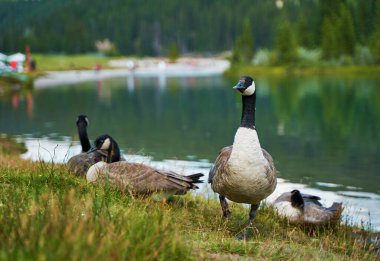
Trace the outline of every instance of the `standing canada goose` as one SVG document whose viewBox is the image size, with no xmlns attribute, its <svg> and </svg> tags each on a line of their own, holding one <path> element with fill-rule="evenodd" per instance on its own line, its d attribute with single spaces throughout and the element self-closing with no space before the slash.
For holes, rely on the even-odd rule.
<svg viewBox="0 0 380 261">
<path fill-rule="evenodd" d="M 97 162 L 104 161 L 109 163 L 119 161 L 121 160 L 119 147 L 116 141 L 112 137 L 107 134 L 105 134 L 98 137 L 95 141 L 95 147 L 84 153 L 79 154 L 70 158 L 67 164 L 71 172 L 78 176 L 85 176 L 89 168 Z"/>
<path fill-rule="evenodd" d="M 313 195 L 301 194 L 299 190 L 292 190 L 294 191 L 284 193 L 277 198 L 273 204 L 274 208 L 281 217 L 287 218 L 290 222 L 294 223 L 317 224 L 327 224 L 334 221 L 338 220 L 343 209 L 342 203 L 334 202 L 331 207 L 327 208 L 323 207 L 319 201 L 321 198 Z"/>
<path fill-rule="evenodd" d="M 134 195 L 141 195 L 148 196 L 156 192 L 165 197 L 173 195 L 179 195 L 186 194 L 189 189 L 195 189 L 199 188 L 195 184 L 204 182 L 200 178 L 205 175 L 198 173 L 186 176 L 180 175 L 172 171 L 159 170 L 140 163 L 131 163 L 123 161 L 107 164 L 106 162 L 100 162 L 90 167 L 86 175 L 87 181 L 90 182 L 99 182 L 101 185 L 106 183 L 115 188 L 125 192 L 128 192 Z"/>
<path fill-rule="evenodd" d="M 86 152 L 90 150 L 91 149 L 91 145 L 87 134 L 87 127 L 89 123 L 88 119 L 86 115 L 79 115 L 76 122 L 79 137 L 82 149 L 82 152 Z"/>
<path fill-rule="evenodd" d="M 242 103 L 243 107 L 242 112 L 241 123 L 236 133 L 233 145 L 223 148 L 217 158 L 213 167 L 210 171 L 208 181 L 215 192 L 219 193 L 219 199 L 224 217 L 229 217 L 231 213 L 228 208 L 228 204 L 226 198 L 235 202 L 251 204 L 251 208 L 249 214 L 248 226 L 245 228 L 243 233 L 237 236 L 238 239 L 245 239 L 247 235 L 247 228 L 252 225 L 252 221 L 259 206 L 261 201 L 270 195 L 275 189 L 277 184 L 276 171 L 271 155 L 261 147 L 256 130 L 255 121 L 256 88 L 253 79 L 248 76 L 243 76 L 234 88 L 242 94 Z"/>
</svg>

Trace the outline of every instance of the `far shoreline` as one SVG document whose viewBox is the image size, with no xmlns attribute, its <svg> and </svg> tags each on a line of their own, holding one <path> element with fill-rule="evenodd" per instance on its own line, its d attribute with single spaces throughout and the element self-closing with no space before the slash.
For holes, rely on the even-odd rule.
<svg viewBox="0 0 380 261">
<path fill-rule="evenodd" d="M 136 59 L 110 60 L 109 64 L 113 69 L 107 68 L 105 69 L 97 68 L 90 70 L 63 70 L 47 71 L 41 76 L 34 80 L 34 88 L 43 88 L 66 84 L 72 84 L 89 81 L 97 81 L 111 78 L 148 77 L 159 77 L 170 78 L 174 77 L 178 78 L 185 77 L 206 77 L 210 76 L 223 75 L 226 70 L 231 66 L 228 60 L 215 58 L 181 58 L 174 63 L 168 63 L 165 59 L 153 58 L 137 60 Z"/>
</svg>

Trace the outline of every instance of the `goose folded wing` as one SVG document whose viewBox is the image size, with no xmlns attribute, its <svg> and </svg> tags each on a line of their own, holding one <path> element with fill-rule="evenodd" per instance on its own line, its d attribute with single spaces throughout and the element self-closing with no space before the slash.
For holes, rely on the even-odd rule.
<svg viewBox="0 0 380 261">
<path fill-rule="evenodd" d="M 301 193 L 302 197 L 305 200 L 303 201 L 311 202 L 319 206 L 323 206 L 322 205 L 319 201 L 322 199 L 320 197 L 313 195 Z"/>
<path fill-rule="evenodd" d="M 142 164 L 121 162 L 116 162 L 106 166 L 106 170 L 102 171 L 102 177 L 108 181 L 110 185 L 118 188 L 124 191 L 129 191 L 134 194 L 149 194 L 158 191 L 177 191 L 186 189 L 196 188 L 196 186 L 192 184 L 192 179 L 175 173 L 170 171 L 160 171 L 148 166 Z"/>
<path fill-rule="evenodd" d="M 268 182 L 271 184 L 277 184 L 276 171 L 276 169 L 274 165 L 272 156 L 264 149 L 262 147 L 262 152 L 264 157 L 267 161 L 268 162 L 266 174 Z"/>
<path fill-rule="evenodd" d="M 216 158 L 214 166 L 210 169 L 208 181 L 208 183 L 212 183 L 213 178 L 220 173 L 224 172 L 224 169 L 227 162 L 230 157 L 232 150 L 232 145 L 230 146 L 224 147 L 220 152 L 217 158 Z"/>
</svg>

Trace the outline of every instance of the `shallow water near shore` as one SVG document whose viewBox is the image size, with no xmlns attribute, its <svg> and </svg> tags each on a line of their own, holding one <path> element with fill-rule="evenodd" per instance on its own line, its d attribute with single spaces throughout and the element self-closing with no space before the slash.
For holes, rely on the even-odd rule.
<svg viewBox="0 0 380 261">
<path fill-rule="evenodd" d="M 23 157 L 38 160 L 63 162 L 80 151 L 75 123 L 78 114 L 87 114 L 90 121 L 88 130 L 91 140 L 103 133 L 108 133 L 117 140 L 128 160 L 178 171 L 183 174 L 201 172 L 207 174 L 221 147 L 232 144 L 235 131 L 239 124 L 241 112 L 241 96 L 231 88 L 237 80 L 215 76 L 198 78 L 120 78 L 66 85 L 26 92 L 13 92 L 0 94 L 0 133 L 13 134 L 26 143 L 29 150 Z M 331 205 L 333 201 L 343 202 L 345 206 L 345 219 L 380 231 L 380 88 L 380 78 L 308 77 L 257 77 L 256 82 L 258 97 L 256 108 L 256 126 L 262 146 L 268 150 L 273 157 L 278 170 L 279 184 L 268 203 L 281 193 L 297 188 L 306 193 L 322 196 L 324 204 Z M 216 197 L 205 183 L 198 192 L 210 197 Z"/>
</svg>

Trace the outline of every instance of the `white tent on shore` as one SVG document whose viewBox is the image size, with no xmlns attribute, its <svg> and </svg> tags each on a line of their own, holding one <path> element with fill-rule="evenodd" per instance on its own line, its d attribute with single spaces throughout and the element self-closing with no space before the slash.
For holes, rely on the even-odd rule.
<svg viewBox="0 0 380 261">
<path fill-rule="evenodd" d="M 18 53 L 8 56 L 8 61 L 10 62 L 14 61 L 15 62 L 24 62 L 26 58 L 27 57 L 23 54 L 21 53 Z"/>
<path fill-rule="evenodd" d="M 7 61 L 8 57 L 8 56 L 2 53 L 0 53 L 0 61 L 5 62 L 3 61 Z"/>
</svg>

